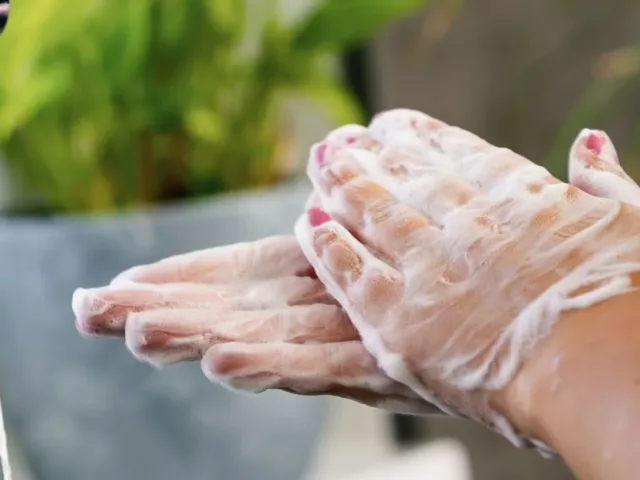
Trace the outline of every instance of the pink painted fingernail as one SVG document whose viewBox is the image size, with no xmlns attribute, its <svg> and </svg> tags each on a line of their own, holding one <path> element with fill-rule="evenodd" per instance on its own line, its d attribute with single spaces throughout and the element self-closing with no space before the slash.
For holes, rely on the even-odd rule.
<svg viewBox="0 0 640 480">
<path fill-rule="evenodd" d="M 325 157 L 327 148 L 327 144 L 325 143 L 321 143 L 316 147 L 315 152 L 315 156 L 316 160 L 319 165 L 324 165 L 325 163 Z"/>
<path fill-rule="evenodd" d="M 346 138 L 346 142 L 347 144 L 351 144 L 355 143 L 357 139 L 355 137 L 351 136 Z"/>
<path fill-rule="evenodd" d="M 331 220 L 330 216 L 326 212 L 319 208 L 314 207 L 314 208 L 309 209 L 307 213 L 310 225 L 316 227 L 321 225 Z"/>
<path fill-rule="evenodd" d="M 606 142 L 606 138 L 598 133 L 593 132 L 587 138 L 586 143 L 586 147 L 598 156 L 601 152 L 602 148 Z"/>
<path fill-rule="evenodd" d="M 606 134 L 606 133 L 600 130 L 589 130 L 585 129 L 582 133 L 584 140 L 584 144 L 589 151 L 598 157 L 598 159 L 605 162 L 619 167 L 620 164 L 616 150 L 612 142 Z"/>
</svg>

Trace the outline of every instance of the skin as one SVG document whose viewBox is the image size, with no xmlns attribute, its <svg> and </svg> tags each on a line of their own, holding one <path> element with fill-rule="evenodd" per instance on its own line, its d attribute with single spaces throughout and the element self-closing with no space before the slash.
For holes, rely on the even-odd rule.
<svg viewBox="0 0 640 480">
<path fill-rule="evenodd" d="M 185 361 L 200 361 L 207 377 L 230 388 L 258 392 L 271 387 L 305 395 L 335 395 L 372 406 L 403 413 L 433 413 L 435 409 L 407 388 L 393 381 L 381 372 L 374 359 L 364 348 L 357 333 L 345 313 L 327 293 L 322 283 L 316 277 L 293 236 L 268 237 L 255 242 L 189 253 L 123 272 L 109 286 L 86 290 L 80 289 L 74 294 L 73 305 L 77 328 L 83 335 L 105 337 L 125 338 L 128 348 L 140 360 L 159 366 Z"/>
<path fill-rule="evenodd" d="M 551 335 L 540 343 L 511 385 L 494 399 L 521 430 L 544 441 L 555 449 L 579 478 L 585 480 L 609 479 L 624 480 L 636 478 L 640 467 L 640 460 L 637 456 L 640 427 L 640 352 L 637 346 L 640 341 L 640 325 L 637 320 L 637 312 L 640 305 L 640 293 L 634 292 L 610 300 L 586 309 L 569 312 L 556 326 Z"/>
<path fill-rule="evenodd" d="M 78 292 L 73 296 L 77 327 L 82 333 L 105 336 L 125 336 L 129 349 L 140 359 L 157 365 L 202 359 L 203 370 L 209 378 L 233 388 L 257 391 L 273 388 L 309 395 L 326 394 L 344 397 L 387 410 L 422 414 L 432 412 L 434 408 L 405 386 L 390 379 L 365 348 L 346 314 L 326 291 L 291 237 L 279 237 L 248 244 L 192 253 L 124 272 L 110 286 Z M 506 388 L 490 396 L 489 401 L 505 414 L 519 430 L 546 441 L 560 452 L 577 472 L 597 471 L 593 465 L 582 464 L 586 453 L 564 432 L 547 427 L 545 419 L 571 418 L 557 406 L 557 390 L 552 391 L 546 375 L 558 352 L 571 352 L 575 346 L 576 359 L 587 353 L 571 338 L 576 338 L 577 315 L 602 318 L 605 303 L 564 315 L 550 336 L 538 345 L 535 353 Z M 578 138 L 569 158 L 571 179 L 580 179 L 582 190 L 603 197 L 615 198 L 623 181 L 626 194 L 638 188 L 612 159 L 610 151 L 586 134 Z M 571 378 L 579 378 L 581 362 L 561 362 Z M 341 131 L 337 140 L 349 144 L 358 143 L 357 137 Z M 563 377 L 563 391 L 579 391 L 580 383 L 574 385 Z M 275 282 L 282 288 L 264 290 Z M 617 475 L 592 478 L 630 478 Z"/>
</svg>

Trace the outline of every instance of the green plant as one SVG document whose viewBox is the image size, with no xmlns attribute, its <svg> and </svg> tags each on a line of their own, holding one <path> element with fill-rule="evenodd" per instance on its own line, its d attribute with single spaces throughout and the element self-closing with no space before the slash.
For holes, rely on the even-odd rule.
<svg viewBox="0 0 640 480">
<path fill-rule="evenodd" d="M 361 120 L 360 108 L 327 63 L 332 54 L 365 39 L 386 22 L 423 7 L 425 0 L 321 0 L 308 13 L 293 23 L 284 21 L 278 0 L 91 0 L 22 0 L 12 7 L 11 20 L 0 41 L 0 146 L 12 177 L 29 191 L 35 193 L 49 210 L 60 212 L 113 210 L 175 199 L 267 185 L 279 179 L 278 156 L 287 135 L 281 112 L 282 99 L 295 94 L 314 101 L 339 124 Z M 262 26 L 252 25 L 252 19 L 265 18 Z M 251 49 L 251 36 L 257 37 L 257 48 Z"/>
</svg>

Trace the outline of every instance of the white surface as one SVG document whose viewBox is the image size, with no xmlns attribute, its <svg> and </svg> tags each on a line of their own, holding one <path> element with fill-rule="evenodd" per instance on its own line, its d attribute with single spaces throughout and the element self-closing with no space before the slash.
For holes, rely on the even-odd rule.
<svg viewBox="0 0 640 480">
<path fill-rule="evenodd" d="M 11 435 L 8 431 L 8 444 L 9 456 L 11 460 L 12 475 L 11 480 L 36 480 L 36 479 L 27 467 L 25 461 L 20 452 L 12 442 Z M 0 477 L 4 480 L 8 480 L 8 477 Z"/>
<path fill-rule="evenodd" d="M 430 443 L 409 453 L 399 454 L 392 440 L 391 421 L 387 413 L 344 400 L 331 399 L 328 424 L 311 470 L 305 480 L 387 480 L 391 479 L 406 480 L 472 480 L 470 461 L 465 449 L 460 443 L 452 440 L 442 440 Z"/>
<path fill-rule="evenodd" d="M 392 457 L 396 453 L 392 440 L 388 416 L 377 410 L 360 405 L 354 402 L 340 399 L 331 399 L 329 406 L 329 417 L 323 437 L 315 459 L 306 480 L 318 480 L 331 479 L 361 471 L 373 464 Z"/>
<path fill-rule="evenodd" d="M 471 467 L 466 451 L 460 443 L 452 440 L 443 440 L 428 444 L 415 450 L 374 466 L 360 473 L 339 478 L 335 480 L 386 480 L 394 478 L 401 480 L 472 480 Z"/>
<path fill-rule="evenodd" d="M 0 404 L 0 464 L 2 468 L 3 480 L 11 480 L 12 476 L 11 473 L 11 469 L 9 461 L 9 455 L 7 449 L 7 437 L 4 422 L 2 411 L 2 407 Z"/>
</svg>

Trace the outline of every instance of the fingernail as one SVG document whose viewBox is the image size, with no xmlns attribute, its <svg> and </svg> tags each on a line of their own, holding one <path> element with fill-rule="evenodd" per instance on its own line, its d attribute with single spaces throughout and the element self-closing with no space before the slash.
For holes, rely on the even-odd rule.
<svg viewBox="0 0 640 480">
<path fill-rule="evenodd" d="M 346 143 L 348 144 L 352 144 L 356 142 L 356 138 L 351 136 L 352 137 L 347 137 L 346 139 Z"/>
<path fill-rule="evenodd" d="M 619 159 L 615 148 L 611 140 L 606 133 L 600 130 L 591 130 L 585 129 L 582 134 L 584 137 L 586 134 L 585 147 L 601 160 L 608 163 L 619 167 L 620 165 Z"/>
<path fill-rule="evenodd" d="M 321 143 L 316 147 L 315 152 L 315 156 L 316 160 L 319 165 L 324 165 L 325 163 L 325 157 L 327 148 L 327 144 L 325 143 Z"/>
<path fill-rule="evenodd" d="M 592 132 L 587 138 L 586 143 L 586 147 L 598 156 L 601 152 L 602 148 L 606 142 L 606 138 L 598 132 Z"/>
<path fill-rule="evenodd" d="M 330 216 L 320 208 L 314 208 L 309 209 L 307 213 L 310 225 L 314 227 L 319 226 L 331 220 Z"/>
</svg>

